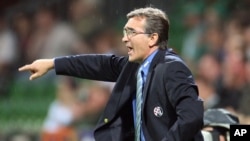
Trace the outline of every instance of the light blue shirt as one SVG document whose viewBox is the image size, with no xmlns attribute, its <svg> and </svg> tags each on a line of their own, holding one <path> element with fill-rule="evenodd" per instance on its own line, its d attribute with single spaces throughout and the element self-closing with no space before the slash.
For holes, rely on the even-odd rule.
<svg viewBox="0 0 250 141">
<path fill-rule="evenodd" d="M 156 51 L 155 51 L 142 63 L 140 67 L 142 68 L 143 80 L 143 88 L 144 90 L 144 85 L 146 81 L 147 76 L 149 69 L 151 63 L 154 57 L 158 51 L 157 49 Z M 136 122 L 136 95 L 134 95 L 132 103 L 133 108 L 133 112 L 134 124 L 136 126 L 135 120 Z M 145 141 L 145 139 L 142 129 L 141 132 L 141 141 Z"/>
</svg>

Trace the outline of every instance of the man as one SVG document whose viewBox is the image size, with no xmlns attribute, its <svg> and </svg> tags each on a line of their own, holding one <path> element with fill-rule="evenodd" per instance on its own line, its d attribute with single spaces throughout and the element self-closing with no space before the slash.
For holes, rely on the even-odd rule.
<svg viewBox="0 0 250 141">
<path fill-rule="evenodd" d="M 164 12 L 155 8 L 139 8 L 127 14 L 128 20 L 124 28 L 124 36 L 122 40 L 125 44 L 128 50 L 128 57 L 120 57 L 113 55 L 82 55 L 62 57 L 53 59 L 45 59 L 37 60 L 30 64 L 24 66 L 19 69 L 21 71 L 28 70 L 32 72 L 30 80 L 40 77 L 53 68 L 58 75 L 66 75 L 88 79 L 116 82 L 112 93 L 103 113 L 95 130 L 94 134 L 96 141 L 130 141 L 134 140 L 139 141 L 202 141 L 201 129 L 203 125 L 203 102 L 199 99 L 197 87 L 194 82 L 191 72 L 180 58 L 167 47 L 169 24 L 169 20 Z"/>
</svg>

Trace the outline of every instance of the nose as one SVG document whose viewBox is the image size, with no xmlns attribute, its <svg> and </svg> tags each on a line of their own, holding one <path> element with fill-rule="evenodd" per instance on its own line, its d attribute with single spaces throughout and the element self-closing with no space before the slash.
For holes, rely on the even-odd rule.
<svg viewBox="0 0 250 141">
<path fill-rule="evenodd" d="M 126 43 L 127 41 L 128 43 L 128 39 L 127 36 L 123 35 L 122 42 Z"/>
</svg>

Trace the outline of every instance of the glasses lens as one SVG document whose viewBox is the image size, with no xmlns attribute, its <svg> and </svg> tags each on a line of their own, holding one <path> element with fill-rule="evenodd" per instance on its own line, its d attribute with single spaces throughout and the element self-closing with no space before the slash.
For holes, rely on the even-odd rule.
<svg viewBox="0 0 250 141">
<path fill-rule="evenodd" d="M 123 30 L 123 36 L 127 36 L 126 30 Z"/>
</svg>

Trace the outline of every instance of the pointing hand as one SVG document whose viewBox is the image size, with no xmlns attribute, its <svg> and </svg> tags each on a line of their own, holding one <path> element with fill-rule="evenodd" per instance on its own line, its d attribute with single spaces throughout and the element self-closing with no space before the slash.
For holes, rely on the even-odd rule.
<svg viewBox="0 0 250 141">
<path fill-rule="evenodd" d="M 31 76 L 28 78 L 31 80 L 33 80 L 44 75 L 45 74 L 50 70 L 54 68 L 54 59 L 38 59 L 40 60 L 35 60 L 33 63 L 29 64 L 23 66 L 18 69 L 20 71 L 29 71 L 31 72 Z"/>
</svg>

